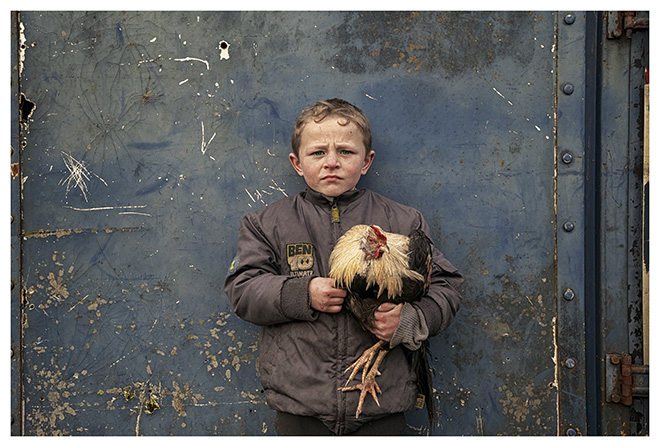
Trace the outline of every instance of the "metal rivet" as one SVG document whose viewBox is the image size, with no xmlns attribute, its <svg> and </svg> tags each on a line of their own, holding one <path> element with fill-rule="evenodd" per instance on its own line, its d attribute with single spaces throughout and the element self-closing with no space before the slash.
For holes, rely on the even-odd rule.
<svg viewBox="0 0 660 447">
<path fill-rule="evenodd" d="M 569 436 L 575 436 L 577 435 L 577 431 L 573 428 L 569 428 L 568 430 L 567 428 L 566 435 Z"/>
<path fill-rule="evenodd" d="M 568 221 L 563 224 L 563 229 L 567 232 L 571 232 L 573 231 L 575 227 L 573 222 L 569 221 Z"/>
<path fill-rule="evenodd" d="M 571 95 L 574 91 L 574 87 L 573 85 L 569 83 L 565 83 L 563 86 L 563 92 L 567 95 Z"/>
<path fill-rule="evenodd" d="M 564 364 L 567 368 L 572 369 L 576 366 L 576 362 L 573 358 L 569 358 L 565 360 Z"/>
<path fill-rule="evenodd" d="M 575 16 L 571 14 L 567 14 L 564 18 L 564 22 L 568 25 L 570 25 L 574 23 L 575 21 Z"/>
<path fill-rule="evenodd" d="M 563 297 L 568 301 L 574 300 L 575 294 L 573 290 L 569 288 L 564 292 Z"/>
<path fill-rule="evenodd" d="M 573 157 L 572 154 L 568 153 L 566 153 L 562 155 L 562 160 L 565 164 L 569 164 L 573 161 Z"/>
</svg>

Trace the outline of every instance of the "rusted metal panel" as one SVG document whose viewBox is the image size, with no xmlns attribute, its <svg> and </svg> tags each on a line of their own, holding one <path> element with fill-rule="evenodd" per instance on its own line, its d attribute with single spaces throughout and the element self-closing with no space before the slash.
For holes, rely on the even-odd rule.
<svg viewBox="0 0 660 447">
<path fill-rule="evenodd" d="M 34 105 L 28 118 L 12 141 L 25 141 L 12 160 L 19 165 L 12 207 L 23 212 L 12 230 L 17 244 L 12 341 L 18 349 L 12 372 L 16 384 L 13 434 L 42 435 L 274 435 L 273 415 L 264 402 L 258 375 L 258 329 L 238 319 L 230 309 L 221 287 L 234 253 L 239 219 L 247 212 L 299 191 L 303 185 L 287 161 L 292 123 L 301 109 L 319 99 L 342 97 L 362 108 L 371 120 L 377 159 L 361 184 L 421 210 L 430 223 L 434 239 L 446 256 L 465 274 L 464 304 L 452 327 L 432 340 L 438 415 L 437 435 L 564 435 L 569 426 L 586 433 L 583 399 L 584 308 L 573 314 L 568 308 L 583 305 L 583 231 L 580 225 L 584 200 L 571 192 L 583 187 L 581 100 L 584 67 L 567 58 L 584 50 L 584 14 L 571 13 L 577 21 L 567 24 L 562 12 L 81 12 L 21 12 L 15 38 L 25 38 L 25 61 L 13 87 L 16 110 L 21 96 Z M 423 410 L 408 411 L 409 434 L 427 434 Z M 575 88 L 571 98 L 561 91 L 565 77 Z M 575 164 L 559 161 L 570 148 Z M 562 297 L 568 288 L 576 292 L 572 303 Z M 561 227 L 570 220 L 577 225 L 570 234 Z M 576 361 L 573 371 L 564 371 L 568 357 Z"/>
</svg>

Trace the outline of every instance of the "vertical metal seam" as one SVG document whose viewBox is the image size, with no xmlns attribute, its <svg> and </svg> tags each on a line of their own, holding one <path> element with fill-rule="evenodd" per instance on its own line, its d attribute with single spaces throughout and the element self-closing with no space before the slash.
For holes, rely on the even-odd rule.
<svg viewBox="0 0 660 447">
<path fill-rule="evenodd" d="M 18 291 L 18 313 L 17 332 L 18 340 L 17 355 L 16 359 L 17 363 L 17 372 L 18 376 L 16 394 L 16 421 L 19 425 L 18 431 L 20 436 L 25 436 L 24 381 L 24 376 L 23 363 L 24 359 L 23 346 L 23 332 L 25 313 L 23 295 L 24 288 L 23 277 L 23 185 L 22 177 L 23 161 L 23 136 L 20 112 L 20 95 L 22 90 L 21 73 L 20 68 L 17 75 L 17 96 L 15 104 L 18 108 L 17 131 L 17 140 L 18 144 L 17 151 L 18 164 L 17 183 L 16 192 L 18 195 L 17 237 L 18 241 L 18 277 L 17 281 Z M 23 62 L 20 60 L 21 44 L 21 31 L 20 27 L 21 21 L 20 12 L 16 12 L 14 25 L 16 30 L 16 59 L 19 66 Z"/>
<path fill-rule="evenodd" d="M 585 388 L 586 376 L 585 363 L 584 288 L 584 160 L 585 156 L 584 139 L 585 97 L 584 83 L 586 79 L 584 55 L 584 41 L 586 30 L 586 12 L 559 12 L 557 28 L 557 66 L 555 94 L 557 98 L 557 152 L 555 161 L 556 173 L 556 263 L 557 311 L 556 336 L 558 391 L 558 435 L 578 436 L 587 432 L 585 404 L 586 398 Z M 564 153 L 576 153 L 576 159 L 570 164 L 559 163 L 559 156 Z M 567 287 L 576 291 L 575 299 L 567 300 L 562 298 Z"/>
<path fill-rule="evenodd" d="M 600 431 L 600 395 L 599 391 L 602 377 L 600 372 L 599 319 L 600 272 L 601 264 L 599 247 L 600 243 L 600 218 L 601 214 L 600 187 L 600 109 L 601 72 L 600 67 L 601 20 L 603 16 L 598 12 L 587 12 L 586 17 L 585 54 L 585 138 L 584 183 L 585 187 L 584 204 L 584 239 L 585 261 L 584 267 L 585 289 L 584 305 L 585 325 L 585 364 L 586 376 L 594 380 L 586 380 L 586 407 L 587 435 L 597 435 Z"/>
<path fill-rule="evenodd" d="M 554 149 L 553 197 L 554 215 L 554 276 L 556 289 L 559 281 L 558 258 L 558 221 L 559 217 L 558 212 L 558 122 L 559 70 L 559 59 L 558 55 L 559 43 L 559 19 L 560 15 L 558 11 L 555 18 L 555 47 L 557 51 L 553 53 L 554 61 L 554 92 Z M 558 336 L 559 296 L 557 293 L 556 301 L 555 316 L 553 328 L 554 356 L 555 371 L 554 373 L 556 392 L 555 397 L 557 430 L 555 435 L 559 435 L 561 426 L 560 417 L 560 400 L 559 396 L 560 390 L 560 366 Z"/>
</svg>

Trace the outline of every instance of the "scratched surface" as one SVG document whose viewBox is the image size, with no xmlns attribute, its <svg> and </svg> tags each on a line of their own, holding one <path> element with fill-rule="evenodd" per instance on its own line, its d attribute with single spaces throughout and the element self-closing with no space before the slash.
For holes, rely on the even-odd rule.
<svg viewBox="0 0 660 447">
<path fill-rule="evenodd" d="M 376 160 L 362 185 L 422 210 L 442 251 L 466 276 L 464 305 L 452 328 L 432 340 L 439 420 L 436 435 L 556 435 L 558 399 L 554 328 L 556 311 L 554 176 L 555 172 L 556 14 L 519 12 L 408 13 L 31 12 L 20 15 L 26 45 L 20 92 L 35 106 L 23 131 L 26 143 L 21 153 L 23 192 L 22 286 L 25 316 L 22 329 L 23 429 L 28 435 L 274 435 L 273 414 L 265 404 L 258 376 L 258 330 L 231 313 L 221 285 L 234 252 L 239 219 L 246 213 L 301 190 L 302 184 L 287 162 L 292 124 L 300 110 L 318 99 L 341 96 L 363 108 L 372 123 Z M 409 434 L 427 434 L 423 411 L 408 412 Z"/>
</svg>

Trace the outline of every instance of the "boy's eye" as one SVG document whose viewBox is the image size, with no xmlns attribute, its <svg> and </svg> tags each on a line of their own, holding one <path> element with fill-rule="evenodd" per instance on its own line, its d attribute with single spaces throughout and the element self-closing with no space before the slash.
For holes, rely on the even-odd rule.
<svg viewBox="0 0 660 447">
<path fill-rule="evenodd" d="M 352 154 L 352 151 L 345 149 L 344 149 L 340 151 L 340 154 L 344 155 L 348 155 Z"/>
<path fill-rule="evenodd" d="M 321 150 L 319 150 L 312 152 L 311 155 L 314 156 L 319 156 L 324 154 L 325 153 Z"/>
</svg>

